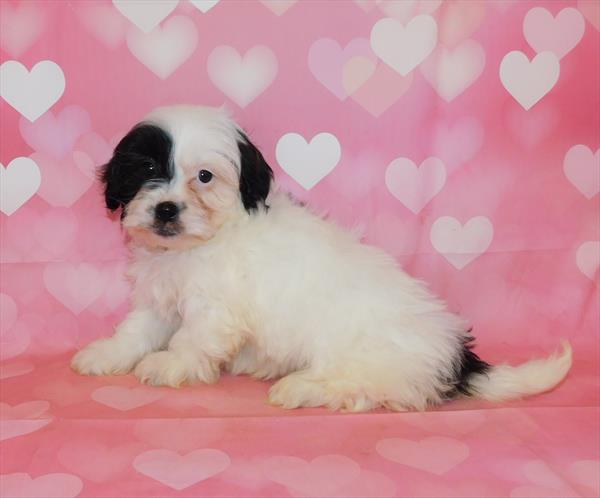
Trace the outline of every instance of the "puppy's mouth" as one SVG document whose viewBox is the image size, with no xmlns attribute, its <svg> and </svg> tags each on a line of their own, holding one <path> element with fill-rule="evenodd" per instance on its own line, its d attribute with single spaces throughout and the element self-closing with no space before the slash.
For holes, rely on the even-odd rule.
<svg viewBox="0 0 600 498">
<path fill-rule="evenodd" d="M 182 226 L 177 222 L 166 222 L 168 223 L 160 222 L 155 222 L 151 228 L 154 233 L 162 237 L 169 238 L 175 237 L 181 234 L 183 230 Z"/>
</svg>

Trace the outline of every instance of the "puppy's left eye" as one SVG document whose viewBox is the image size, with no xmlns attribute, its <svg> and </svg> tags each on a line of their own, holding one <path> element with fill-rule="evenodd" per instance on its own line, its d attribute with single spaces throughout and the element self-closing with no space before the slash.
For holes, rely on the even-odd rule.
<svg viewBox="0 0 600 498">
<path fill-rule="evenodd" d="M 206 183 L 210 182 L 213 177 L 213 174 L 209 171 L 204 169 L 199 172 L 198 177 L 198 178 L 202 183 Z"/>
</svg>

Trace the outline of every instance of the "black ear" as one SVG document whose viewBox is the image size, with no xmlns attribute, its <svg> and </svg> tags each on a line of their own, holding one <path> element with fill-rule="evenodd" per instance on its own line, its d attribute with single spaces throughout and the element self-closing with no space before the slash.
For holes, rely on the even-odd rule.
<svg viewBox="0 0 600 498">
<path fill-rule="evenodd" d="M 264 205 L 269 192 L 273 176 L 273 172 L 261 153 L 245 134 L 241 132 L 241 139 L 238 143 L 241 161 L 240 181 L 239 188 L 244 208 L 249 212 L 255 210 L 262 204 Z"/>
<path fill-rule="evenodd" d="M 113 212 L 120 207 L 125 207 L 135 196 L 142 187 L 150 181 L 154 184 L 161 181 L 168 181 L 172 176 L 172 169 L 170 165 L 170 158 L 173 145 L 171 137 L 163 130 L 155 125 L 140 123 L 133 128 L 117 145 L 109 162 L 101 168 L 100 179 L 104 185 L 104 192 L 106 207 Z"/>
<path fill-rule="evenodd" d="M 120 206 L 124 205 L 123 199 L 121 199 L 118 190 L 117 181 L 118 173 L 120 169 L 117 155 L 115 153 L 109 162 L 101 167 L 100 174 L 100 179 L 104 185 L 104 194 L 106 207 L 111 211 L 117 210 Z"/>
</svg>

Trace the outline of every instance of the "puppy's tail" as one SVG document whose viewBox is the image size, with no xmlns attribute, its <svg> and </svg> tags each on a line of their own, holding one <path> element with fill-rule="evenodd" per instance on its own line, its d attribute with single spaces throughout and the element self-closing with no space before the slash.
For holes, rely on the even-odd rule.
<svg viewBox="0 0 600 498">
<path fill-rule="evenodd" d="M 562 352 L 556 352 L 547 358 L 531 360 L 518 366 L 501 365 L 495 366 L 489 366 L 483 371 L 471 374 L 468 378 L 466 388 L 467 394 L 474 397 L 496 402 L 523 397 L 551 390 L 564 379 L 572 365 L 572 349 L 568 341 L 564 340 L 561 342 Z"/>
</svg>

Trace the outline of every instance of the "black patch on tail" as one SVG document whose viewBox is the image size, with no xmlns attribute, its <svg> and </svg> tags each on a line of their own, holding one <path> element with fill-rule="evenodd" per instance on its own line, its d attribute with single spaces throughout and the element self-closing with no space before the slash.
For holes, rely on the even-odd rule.
<svg viewBox="0 0 600 498">
<path fill-rule="evenodd" d="M 491 365 L 481 359 L 472 350 L 474 346 L 474 339 L 470 334 L 471 328 L 463 338 L 461 348 L 455 357 L 453 367 L 454 377 L 449 380 L 450 390 L 444 393 L 445 398 L 450 399 L 460 395 L 468 396 L 473 394 L 473 390 L 470 386 L 469 381 L 472 375 L 481 374 L 487 374 L 491 367 Z"/>
</svg>

